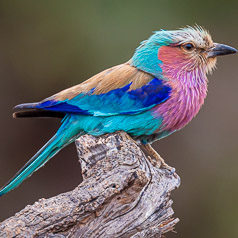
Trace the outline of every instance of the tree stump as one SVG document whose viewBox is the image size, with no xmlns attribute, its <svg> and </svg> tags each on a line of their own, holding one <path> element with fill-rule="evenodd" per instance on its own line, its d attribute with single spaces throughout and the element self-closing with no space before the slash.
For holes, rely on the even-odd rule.
<svg viewBox="0 0 238 238">
<path fill-rule="evenodd" d="M 174 226 L 179 220 L 172 218 L 173 212 L 171 207 L 172 203 L 170 196 L 171 191 L 180 185 L 180 180 L 177 174 L 165 169 L 159 168 L 147 158 L 137 144 L 125 132 L 115 132 L 117 133 L 95 137 L 88 135 L 82 136 L 76 140 L 76 145 L 80 162 L 82 166 L 83 182 L 72 191 L 64 193 L 48 199 L 41 199 L 32 205 L 28 205 L 22 210 L 6 220 L 0 223 L 0 237 L 53 237 L 112 238 L 119 237 L 121 238 L 158 237 L 167 232 L 173 230 Z"/>
</svg>

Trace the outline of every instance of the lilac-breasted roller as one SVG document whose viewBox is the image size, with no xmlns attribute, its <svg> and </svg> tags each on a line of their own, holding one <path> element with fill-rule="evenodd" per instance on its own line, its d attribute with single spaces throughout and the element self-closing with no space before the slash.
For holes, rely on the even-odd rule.
<svg viewBox="0 0 238 238">
<path fill-rule="evenodd" d="M 172 31 L 158 30 L 147 40 L 142 42 L 129 61 L 103 71 L 80 84 L 62 91 L 40 102 L 16 105 L 16 109 L 28 109 L 14 113 L 13 117 L 62 117 L 62 124 L 57 132 L 23 167 L 0 191 L 0 197 L 16 187 L 25 179 L 42 166 L 60 150 L 82 135 L 89 134 L 96 136 L 121 130 L 126 132 L 134 139 L 140 142 L 163 166 L 169 168 L 149 144 L 179 130 L 189 123 L 198 112 L 203 104 L 207 93 L 207 74 L 213 70 L 216 64 L 216 57 L 237 52 L 237 50 L 229 46 L 213 42 L 209 33 L 201 27 L 188 27 Z"/>
</svg>

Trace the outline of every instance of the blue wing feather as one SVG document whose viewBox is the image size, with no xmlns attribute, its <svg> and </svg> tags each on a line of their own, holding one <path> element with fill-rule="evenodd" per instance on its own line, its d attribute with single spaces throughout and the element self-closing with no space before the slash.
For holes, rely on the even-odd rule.
<svg viewBox="0 0 238 238">
<path fill-rule="evenodd" d="M 63 101 L 55 100 L 54 96 L 43 101 L 37 104 L 27 104 L 19 105 L 18 108 L 34 108 L 47 110 L 68 113 L 73 113 L 85 115 L 102 116 L 107 116 L 123 114 L 136 114 L 142 112 L 151 108 L 167 100 L 170 96 L 171 88 L 163 83 L 165 81 L 155 78 L 154 78 L 146 84 L 136 89 L 130 90 L 130 86 L 132 85 L 132 82 L 120 88 L 112 90 L 106 93 L 98 94 L 94 94 L 94 90 L 91 90 L 87 93 L 81 93 L 71 99 L 67 99 Z"/>
</svg>

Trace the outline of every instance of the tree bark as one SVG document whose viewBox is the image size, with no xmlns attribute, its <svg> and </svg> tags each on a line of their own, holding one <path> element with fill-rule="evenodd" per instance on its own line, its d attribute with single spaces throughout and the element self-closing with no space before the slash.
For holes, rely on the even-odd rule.
<svg viewBox="0 0 238 238">
<path fill-rule="evenodd" d="M 159 237 L 166 232 L 171 231 L 179 220 L 172 218 L 173 212 L 171 207 L 172 203 L 170 196 L 171 191 L 180 185 L 180 180 L 177 174 L 162 168 L 158 168 L 151 158 L 147 158 L 135 142 L 125 132 L 118 132 L 113 134 L 104 135 L 100 137 L 95 137 L 88 135 L 82 136 L 76 140 L 76 145 L 80 162 L 82 166 L 83 182 L 72 191 L 64 193 L 48 199 L 41 199 L 32 205 L 28 205 L 22 210 L 6 220 L 0 223 L 0 237 L 53 237 L 112 238 L 116 237 L 125 238 L 131 237 L 135 238 L 144 237 Z"/>
</svg>

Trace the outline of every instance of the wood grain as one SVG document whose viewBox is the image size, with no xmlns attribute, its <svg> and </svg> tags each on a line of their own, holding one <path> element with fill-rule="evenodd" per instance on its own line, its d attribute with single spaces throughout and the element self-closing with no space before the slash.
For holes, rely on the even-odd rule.
<svg viewBox="0 0 238 238">
<path fill-rule="evenodd" d="M 135 238 L 144 237 L 159 237 L 166 232 L 171 231 L 179 220 L 172 217 L 174 212 L 171 207 L 172 203 L 170 196 L 171 191 L 178 187 L 180 183 L 178 175 L 165 169 L 161 169 L 152 164 L 144 154 L 137 144 L 123 131 L 98 137 L 87 135 L 83 136 L 76 140 L 76 145 L 80 162 L 82 166 L 83 182 L 72 191 L 64 193 L 48 199 L 41 199 L 32 205 L 28 205 L 22 210 L 6 220 L 0 223 L 0 237 L 67 237 L 98 238 L 117 237 L 124 238 L 131 237 Z"/>
</svg>

